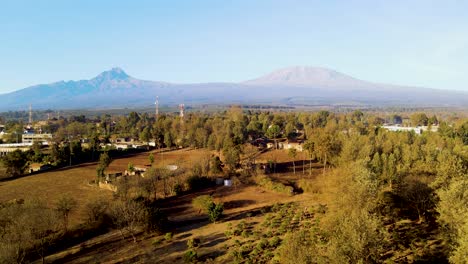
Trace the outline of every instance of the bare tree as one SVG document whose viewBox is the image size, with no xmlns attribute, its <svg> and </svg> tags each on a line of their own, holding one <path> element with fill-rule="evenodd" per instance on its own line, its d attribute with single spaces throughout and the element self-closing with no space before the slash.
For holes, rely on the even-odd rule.
<svg viewBox="0 0 468 264">
<path fill-rule="evenodd" d="M 125 233 L 129 233 L 135 243 L 137 242 L 136 234 L 139 230 L 144 224 L 145 217 L 146 211 L 144 206 L 140 203 L 131 200 L 129 201 L 116 201 L 110 208 L 112 220 L 114 224 L 119 230 L 123 238 L 125 239 Z"/>
<path fill-rule="evenodd" d="M 68 232 L 68 227 L 69 217 L 70 213 L 76 209 L 77 205 L 77 201 L 71 197 L 67 195 L 63 195 L 65 196 L 60 197 L 58 201 L 57 200 L 56 208 L 57 212 L 62 216 L 63 220 L 63 224 L 64 232 Z"/>
</svg>

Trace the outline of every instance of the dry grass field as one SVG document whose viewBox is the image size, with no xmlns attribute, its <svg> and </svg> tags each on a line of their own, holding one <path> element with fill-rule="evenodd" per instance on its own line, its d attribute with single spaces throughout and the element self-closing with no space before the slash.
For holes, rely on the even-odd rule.
<svg viewBox="0 0 468 264">
<path fill-rule="evenodd" d="M 227 255 L 226 248 L 231 247 L 233 242 L 225 236 L 225 231 L 243 221 L 253 224 L 261 223 L 266 216 L 258 212 L 263 208 L 279 203 L 297 202 L 302 209 L 316 203 L 313 195 L 305 194 L 290 196 L 273 192 L 254 186 L 241 186 L 237 188 L 218 187 L 166 200 L 162 202 L 162 206 L 170 213 L 169 218 L 173 223 L 174 229 L 172 230 L 173 236 L 170 240 L 165 240 L 164 235 L 158 236 L 141 234 L 136 244 L 129 239 L 123 240 L 119 233 L 115 232 L 103 235 L 80 245 L 48 257 L 49 262 L 87 263 L 183 263 L 183 254 L 188 250 L 187 241 L 193 238 L 200 238 L 202 245 L 198 250 L 198 254 L 207 257 L 217 258 L 214 263 L 225 263 Z M 215 202 L 224 202 L 225 208 L 223 221 L 216 223 L 210 223 L 205 215 L 199 213 L 191 207 L 191 202 L 194 197 L 212 192 Z"/>
<path fill-rule="evenodd" d="M 295 202 L 302 208 L 321 203 L 320 195 L 305 193 L 292 196 L 272 191 L 253 185 L 243 184 L 237 187 L 216 187 L 206 190 L 161 200 L 161 207 L 167 213 L 172 225 L 173 238 L 169 241 L 164 240 L 164 236 L 140 234 L 137 243 L 133 243 L 129 240 L 123 240 L 119 232 L 115 231 L 96 237 L 83 243 L 48 257 L 48 262 L 67 263 L 176 263 L 183 262 L 183 255 L 188 250 L 187 241 L 192 238 L 200 238 L 202 242 L 197 254 L 220 261 L 228 261 L 227 248 L 233 247 L 233 240 L 226 238 L 225 233 L 231 226 L 237 226 L 241 221 L 246 221 L 253 226 L 258 226 L 265 220 L 266 214 L 259 213 L 261 209 L 280 203 Z M 0 183 L 0 202 L 16 199 L 39 199 L 47 202 L 49 206 L 53 207 L 56 201 L 63 195 L 69 195 L 78 201 L 79 208 L 72 214 L 70 220 L 72 225 L 82 222 L 86 216 L 85 206 L 88 201 L 98 199 L 111 199 L 113 195 L 110 191 L 104 190 L 88 183 L 96 177 L 96 163 L 87 163 L 75 167 L 46 172 Z M 108 168 L 107 173 L 124 172 L 130 163 L 137 167 L 150 167 L 150 162 L 148 156 L 153 153 L 155 160 L 154 166 L 176 165 L 183 169 L 189 169 L 197 162 L 210 156 L 213 152 L 205 150 L 182 149 L 160 153 L 157 151 L 145 152 L 120 158 L 114 159 Z M 319 164 L 313 164 L 313 173 L 312 177 L 302 173 L 302 167 L 296 163 L 298 172 L 294 175 L 290 169 L 290 158 L 285 150 L 276 150 L 260 154 L 256 162 L 265 162 L 273 156 L 278 164 L 282 164 L 284 171 L 270 175 L 278 181 L 286 182 L 301 178 L 314 179 L 321 171 Z M 195 210 L 191 205 L 192 199 L 203 194 L 211 194 L 216 202 L 222 202 L 225 208 L 223 221 L 215 224 L 210 223 L 205 215 Z"/>
<path fill-rule="evenodd" d="M 96 199 L 105 198 L 109 198 L 113 195 L 110 191 L 102 190 L 87 183 L 96 177 L 96 163 L 90 163 L 71 168 L 66 168 L 42 173 L 24 177 L 8 181 L 0 182 L 0 202 L 3 202 L 15 199 L 21 199 L 28 200 L 37 199 L 47 203 L 48 206 L 53 207 L 58 199 L 64 195 L 73 197 L 78 203 L 78 209 L 72 214 L 71 218 L 72 224 L 80 222 L 85 216 L 84 207 L 87 202 Z"/>
<path fill-rule="evenodd" d="M 0 203 L 10 201 L 16 199 L 22 199 L 26 200 L 37 199 L 43 201 L 50 207 L 54 207 L 57 200 L 64 195 L 73 197 L 78 203 L 78 207 L 76 211 L 72 213 L 70 219 L 72 224 L 78 224 L 86 218 L 85 205 L 90 201 L 98 199 L 109 199 L 113 196 L 111 191 L 100 189 L 88 183 L 96 178 L 96 163 L 86 163 L 80 165 L 41 173 L 7 181 L 0 182 Z M 207 153 L 205 150 L 187 150 L 186 149 L 162 153 L 152 153 L 155 157 L 155 165 L 158 166 L 173 164 L 183 167 L 189 166 L 198 159 Z M 122 172 L 127 169 L 128 163 L 132 163 L 138 167 L 150 166 L 148 156 L 150 152 L 144 152 L 133 155 L 113 160 L 106 172 Z"/>
</svg>

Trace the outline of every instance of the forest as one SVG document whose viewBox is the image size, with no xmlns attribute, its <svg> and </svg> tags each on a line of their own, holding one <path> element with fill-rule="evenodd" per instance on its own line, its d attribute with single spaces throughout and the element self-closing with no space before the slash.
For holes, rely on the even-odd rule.
<svg viewBox="0 0 468 264">
<path fill-rule="evenodd" d="M 75 197 L 64 196 L 52 203 L 35 199 L 10 201 L 0 201 L 0 263 L 23 263 L 41 259 L 64 248 L 111 230 L 120 230 L 123 236 L 137 242 L 143 233 L 165 235 L 174 233 L 169 212 L 163 211 L 163 205 L 186 194 L 198 193 L 206 188 L 213 188 L 216 177 L 231 178 L 236 185 L 255 186 L 292 195 L 310 194 L 321 203 L 300 204 L 305 207 L 316 208 L 314 221 L 307 219 L 305 210 L 289 220 L 301 228 L 287 228 L 278 235 L 277 243 L 261 242 L 268 237 L 260 232 L 251 244 L 233 246 L 226 250 L 231 253 L 224 260 L 217 256 L 202 257 L 197 251 L 196 240 L 192 240 L 184 256 L 186 262 L 223 261 L 237 263 L 466 263 L 468 257 L 468 119 L 462 114 L 445 113 L 362 111 L 358 110 L 340 113 L 325 110 L 314 112 L 293 112 L 246 110 L 240 107 L 233 107 L 228 110 L 213 113 L 191 112 L 182 117 L 175 114 L 161 114 L 156 119 L 155 114 L 132 112 L 126 115 L 103 115 L 89 118 L 83 115 L 54 118 L 41 126 L 42 131 L 54 134 L 53 143 L 48 147 L 34 145 L 28 153 L 15 152 L 2 158 L 2 163 L 12 177 L 25 173 L 28 164 L 33 162 L 55 166 L 78 165 L 87 162 L 96 162 L 96 182 L 102 181 L 107 167 L 122 154 L 106 144 L 117 138 L 129 138 L 145 143 L 154 142 L 156 151 L 171 151 L 181 149 L 207 150 L 209 155 L 185 168 L 184 173 L 172 173 L 154 164 L 153 153 L 148 156 L 149 168 L 145 178 L 120 180 L 113 198 L 86 202 L 86 217 L 79 224 L 70 225 L 69 216 L 78 206 Z M 205 212 L 213 226 L 228 219 L 223 203 L 206 196 L 199 196 L 192 204 L 200 212 Z M 420 134 L 406 131 L 396 132 L 386 130 L 381 126 L 386 123 L 396 123 L 402 126 L 437 126 L 437 132 L 425 131 Z M 21 121 L 5 118 L 5 131 L 21 133 L 24 125 Z M 272 217 L 296 210 L 279 205 L 280 209 L 268 208 Z M 298 142 L 302 149 L 281 149 L 288 142 Z M 276 153 L 281 150 L 287 154 L 288 162 L 280 161 Z M 281 181 L 282 171 L 295 178 L 288 182 Z M 253 144 L 258 138 L 270 143 L 271 147 Z M 228 238 L 236 237 L 234 229 L 225 231 Z M 5 137 L 3 142 L 12 142 L 17 139 Z M 133 164 L 128 163 L 128 170 L 133 170 Z"/>
</svg>

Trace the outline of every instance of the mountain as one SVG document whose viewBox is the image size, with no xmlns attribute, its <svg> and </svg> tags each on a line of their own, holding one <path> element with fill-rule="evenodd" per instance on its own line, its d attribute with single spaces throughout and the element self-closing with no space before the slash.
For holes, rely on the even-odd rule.
<svg viewBox="0 0 468 264">
<path fill-rule="evenodd" d="M 181 103 L 196 104 L 228 104 L 235 103 L 250 104 L 313 105 L 333 104 L 338 105 L 408 106 L 468 106 L 468 93 L 424 88 L 379 84 L 368 82 L 325 68 L 297 66 L 278 70 L 256 79 L 238 83 L 213 83 L 179 84 L 141 80 L 132 77 L 119 67 L 103 72 L 90 80 L 64 81 L 33 86 L 13 92 L 0 95 L 0 110 L 25 110 L 31 103 L 35 109 L 112 108 L 139 107 L 152 106 L 157 95 L 163 105 L 173 105 Z"/>
<path fill-rule="evenodd" d="M 326 87 L 360 87 L 369 86 L 370 83 L 356 79 L 344 74 L 324 68 L 300 66 L 293 67 L 278 70 L 259 78 L 245 82 L 243 83 L 250 85 L 272 86 L 282 85 L 280 86 Z"/>
</svg>

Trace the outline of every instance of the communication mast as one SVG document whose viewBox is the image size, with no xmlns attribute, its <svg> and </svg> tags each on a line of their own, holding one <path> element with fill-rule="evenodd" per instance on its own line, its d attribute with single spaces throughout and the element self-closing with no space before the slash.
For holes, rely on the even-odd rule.
<svg viewBox="0 0 468 264">
<path fill-rule="evenodd" d="M 29 115 L 28 126 L 27 124 L 28 129 L 32 128 L 32 106 L 30 103 L 29 108 Z"/>
<path fill-rule="evenodd" d="M 30 103 L 29 108 L 29 124 L 32 124 L 32 106 Z"/>
<path fill-rule="evenodd" d="M 157 95 L 155 103 L 155 118 L 157 121 L 159 114 L 159 98 Z"/>
<path fill-rule="evenodd" d="M 184 117 L 184 111 L 185 107 L 184 104 L 179 104 L 179 110 L 180 114 L 179 115 L 182 120 Z"/>
</svg>

